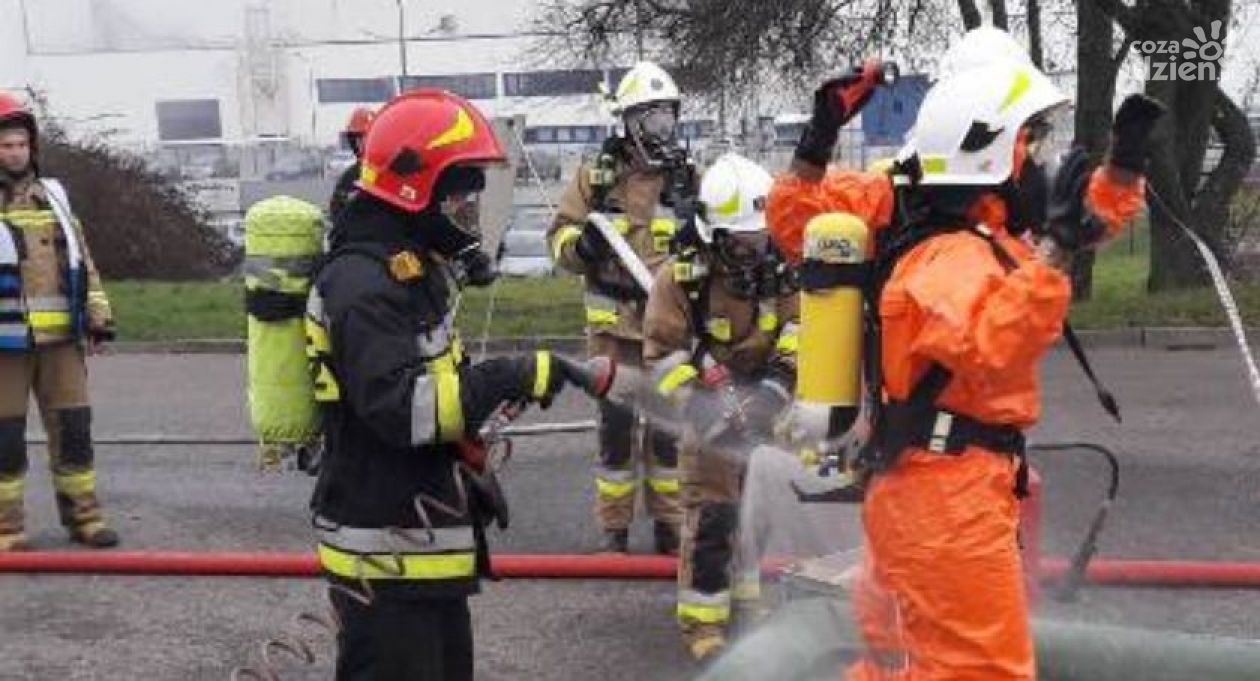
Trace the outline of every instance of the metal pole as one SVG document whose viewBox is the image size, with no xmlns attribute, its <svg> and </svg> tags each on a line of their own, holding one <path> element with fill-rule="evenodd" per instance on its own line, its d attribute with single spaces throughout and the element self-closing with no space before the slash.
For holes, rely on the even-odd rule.
<svg viewBox="0 0 1260 681">
<path fill-rule="evenodd" d="M 398 36 L 400 56 L 401 74 L 404 79 L 408 76 L 407 50 L 405 32 L 405 0 L 395 0 L 398 8 Z"/>
</svg>

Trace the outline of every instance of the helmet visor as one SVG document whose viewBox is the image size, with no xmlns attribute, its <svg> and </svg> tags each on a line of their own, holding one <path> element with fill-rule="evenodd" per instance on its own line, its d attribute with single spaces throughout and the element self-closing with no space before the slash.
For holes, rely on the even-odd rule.
<svg viewBox="0 0 1260 681">
<path fill-rule="evenodd" d="M 677 136 L 678 120 L 675 104 L 668 102 L 657 102 L 633 109 L 626 114 L 625 119 L 627 131 L 645 150 L 652 152 L 674 146 Z"/>
</svg>

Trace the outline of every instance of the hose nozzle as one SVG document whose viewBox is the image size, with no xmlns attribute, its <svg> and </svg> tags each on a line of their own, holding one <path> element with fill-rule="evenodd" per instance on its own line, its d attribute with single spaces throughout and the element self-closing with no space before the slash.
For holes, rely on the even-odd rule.
<svg viewBox="0 0 1260 681">
<path fill-rule="evenodd" d="M 582 362 L 560 355 L 553 355 L 554 360 L 569 382 L 580 388 L 590 396 L 596 399 L 602 399 L 607 396 L 613 385 L 616 373 L 616 363 L 609 357 L 595 357 Z"/>
</svg>

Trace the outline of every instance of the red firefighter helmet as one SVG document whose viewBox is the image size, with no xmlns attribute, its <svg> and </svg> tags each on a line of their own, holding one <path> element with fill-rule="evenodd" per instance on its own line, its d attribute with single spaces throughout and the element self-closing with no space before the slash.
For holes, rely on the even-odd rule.
<svg viewBox="0 0 1260 681">
<path fill-rule="evenodd" d="M 13 123 L 20 124 L 28 130 L 31 138 L 31 145 L 35 144 L 38 131 L 34 115 L 18 97 L 10 92 L 0 90 L 0 127 Z"/>
<path fill-rule="evenodd" d="M 430 203 L 435 185 L 443 171 L 456 165 L 498 163 L 506 161 L 505 152 L 488 121 L 473 105 L 459 96 L 438 89 L 417 89 L 398 96 L 385 105 L 377 114 L 364 141 L 361 173 L 357 186 L 368 194 L 408 212 L 420 212 Z"/>
<path fill-rule="evenodd" d="M 366 134 L 376 114 L 371 108 L 365 106 L 361 106 L 354 109 L 343 131 L 344 135 L 357 135 L 361 136 Z"/>
</svg>

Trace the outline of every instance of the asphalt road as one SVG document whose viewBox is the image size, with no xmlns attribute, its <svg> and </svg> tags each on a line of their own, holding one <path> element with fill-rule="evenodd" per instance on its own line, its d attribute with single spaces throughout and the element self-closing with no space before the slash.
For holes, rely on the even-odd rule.
<svg viewBox="0 0 1260 681">
<path fill-rule="evenodd" d="M 1260 464 L 1260 412 L 1247 390 L 1241 365 L 1232 350 L 1181 352 L 1098 350 L 1094 359 L 1125 407 L 1125 423 L 1115 426 L 1099 411 L 1091 390 L 1066 355 L 1052 356 L 1045 372 L 1046 415 L 1034 441 L 1093 440 L 1117 449 L 1124 467 L 1121 495 L 1102 539 L 1102 557 L 1260 560 L 1257 487 Z M 258 660 L 261 641 L 294 628 L 312 638 L 318 657 L 313 666 L 285 662 L 282 679 L 329 679 L 331 642 L 291 622 L 299 612 L 324 608 L 320 584 L 311 580 L 0 575 L 0 679 L 76 679 L 226 680 L 233 667 Z M 672 626 L 672 586 L 666 583 L 518 581 L 490 584 L 474 602 L 479 679 L 685 679 L 693 675 Z M 309 547 L 305 511 L 311 480 L 299 474 L 261 476 L 253 470 L 253 451 L 238 447 L 99 447 L 102 500 L 130 549 L 306 551 Z M 239 356 L 115 356 L 91 360 L 97 434 L 165 433 L 225 438 L 246 432 Z M 515 527 L 493 541 L 498 550 L 512 552 L 586 552 L 597 538 L 590 511 L 592 434 L 520 439 L 509 476 Z M 1053 617 L 1260 639 L 1260 592 L 1233 590 L 1090 589 L 1074 604 L 1043 603 L 1042 612 Z M 1102 462 L 1080 454 L 1038 455 L 1036 462 L 1045 479 L 1045 552 L 1062 556 L 1074 548 L 1105 486 Z M 34 542 L 42 549 L 71 550 L 56 522 L 41 447 L 34 447 L 28 509 Z M 590 419 L 594 411 L 575 397 L 566 397 L 549 412 L 529 415 L 525 421 Z M 651 532 L 645 523 L 632 536 L 635 550 L 647 551 Z M 851 519 L 837 533 L 853 536 Z"/>
</svg>

